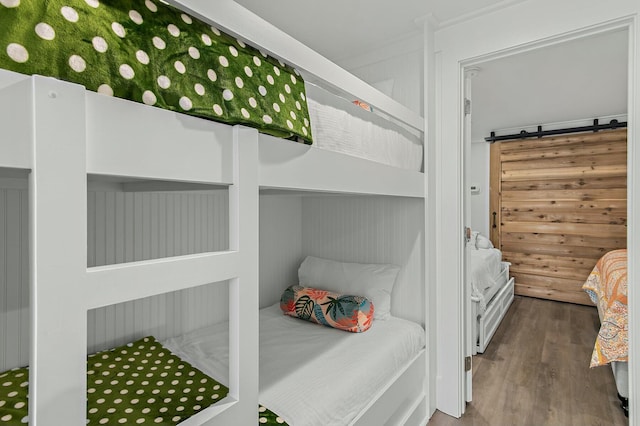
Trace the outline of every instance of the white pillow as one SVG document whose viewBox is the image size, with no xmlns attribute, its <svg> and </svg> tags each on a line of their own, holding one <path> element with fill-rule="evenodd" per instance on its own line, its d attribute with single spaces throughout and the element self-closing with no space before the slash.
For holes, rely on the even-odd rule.
<svg viewBox="0 0 640 426">
<path fill-rule="evenodd" d="M 481 249 L 479 248 L 485 249 L 494 248 L 494 247 L 490 239 L 481 234 L 478 234 L 476 240 L 476 248 Z"/>
<path fill-rule="evenodd" d="M 473 233 L 472 231 L 471 237 L 468 243 L 468 246 L 475 250 L 477 250 L 478 249 L 477 244 L 477 239 L 479 235 L 479 233 L 478 231 L 474 231 Z"/>
<path fill-rule="evenodd" d="M 390 318 L 391 293 L 400 268 L 394 265 L 382 264 L 371 264 L 347 263 L 307 256 L 300 266 L 298 272 L 300 286 L 311 287 L 346 294 L 366 297 L 374 303 L 374 320 L 384 320 Z"/>
</svg>

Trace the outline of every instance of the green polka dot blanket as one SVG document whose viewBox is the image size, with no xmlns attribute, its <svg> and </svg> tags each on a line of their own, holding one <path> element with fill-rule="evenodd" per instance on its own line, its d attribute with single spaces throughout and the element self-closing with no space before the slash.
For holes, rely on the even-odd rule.
<svg viewBox="0 0 640 426">
<path fill-rule="evenodd" d="M 249 125 L 271 135 L 312 143 L 312 138 L 303 79 L 295 69 L 197 19 L 157 0 L 0 0 L 0 67 L 21 73 L 49 76 L 83 85 L 89 90 L 171 110 L 227 123 Z"/>
<path fill-rule="evenodd" d="M 228 388 L 200 371 L 170 352 L 152 337 L 146 337 L 133 343 L 91 355 L 87 359 L 87 424 L 151 424 L 174 425 L 224 398 L 228 393 Z M 0 373 L 0 425 L 19 425 L 28 423 L 28 391 L 29 369 L 25 367 Z M 260 405 L 258 412 L 258 424 L 286 424 L 279 416 Z"/>
</svg>

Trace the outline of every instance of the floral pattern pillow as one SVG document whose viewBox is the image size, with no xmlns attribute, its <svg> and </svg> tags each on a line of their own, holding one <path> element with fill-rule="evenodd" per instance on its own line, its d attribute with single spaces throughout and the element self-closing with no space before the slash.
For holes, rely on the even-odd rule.
<svg viewBox="0 0 640 426">
<path fill-rule="evenodd" d="M 374 312 L 374 306 L 372 302 L 363 296 L 344 295 L 324 290 L 294 285 L 286 289 L 281 297 L 280 306 L 284 314 L 341 330 L 358 333 L 368 330 L 372 324 Z"/>
</svg>

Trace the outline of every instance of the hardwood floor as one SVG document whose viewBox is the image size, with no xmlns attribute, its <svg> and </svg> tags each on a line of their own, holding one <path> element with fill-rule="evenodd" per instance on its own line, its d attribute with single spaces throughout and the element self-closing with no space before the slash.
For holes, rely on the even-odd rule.
<svg viewBox="0 0 640 426">
<path fill-rule="evenodd" d="M 456 419 L 437 411 L 429 422 L 428 426 L 471 425 L 477 426 L 492 425 L 609 425 L 629 425 L 619 405 L 615 384 L 610 367 L 589 368 L 590 357 L 599 325 L 597 310 L 592 307 L 517 296 L 485 353 L 473 357 L 473 401 L 469 403 L 462 418 Z"/>
</svg>

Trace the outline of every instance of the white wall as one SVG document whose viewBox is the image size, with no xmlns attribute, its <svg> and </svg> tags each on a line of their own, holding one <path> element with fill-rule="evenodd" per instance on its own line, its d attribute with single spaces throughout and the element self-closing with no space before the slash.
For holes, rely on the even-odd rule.
<svg viewBox="0 0 640 426">
<path fill-rule="evenodd" d="M 424 282 L 424 269 L 422 265 L 424 208 L 421 200 L 381 197 L 352 197 L 281 195 L 260 195 L 260 307 L 278 302 L 283 289 L 297 282 L 297 268 L 307 254 L 347 261 L 396 264 L 403 267 L 395 286 L 392 310 L 396 315 L 423 323 L 424 287 L 415 284 Z M 219 190 L 190 192 L 124 192 L 119 184 L 105 182 L 91 182 L 88 195 L 88 267 L 202 252 L 223 250 L 228 247 L 228 192 Z M 227 319 L 229 294 L 227 285 L 215 284 L 99 308 L 88 312 L 88 351 L 92 352 L 123 344 L 147 334 L 161 339 Z M 28 190 L 26 179 L 0 178 L 0 272 L 0 312 L 0 370 L 26 365 L 29 360 Z"/>
<path fill-rule="evenodd" d="M 623 114 L 627 110 L 628 34 L 626 29 L 564 42 L 554 45 L 488 61 L 477 64 L 479 69 L 471 80 L 473 125 L 471 133 L 472 140 L 482 140 L 495 130 L 498 135 L 506 134 L 501 129 L 519 126 L 533 126 L 584 119 L 604 118 L 604 116 Z"/>
<path fill-rule="evenodd" d="M 297 268 L 303 259 L 302 238 L 302 224 L 303 220 L 302 207 L 302 197 L 289 195 L 260 195 L 260 308 L 279 302 L 283 290 L 291 285 L 298 283 Z"/>
<path fill-rule="evenodd" d="M 229 244 L 228 192 L 224 190 L 181 192 L 123 192 L 118 185 L 90 182 L 87 200 L 88 267 L 189 254 L 226 250 Z M 147 335 L 163 339 L 210 324 L 226 320 L 228 316 L 228 285 L 215 284 L 156 296 L 92 310 L 88 312 L 88 351 L 92 352 L 120 345 Z"/>
<path fill-rule="evenodd" d="M 29 360 L 29 267 L 28 258 L 29 254 L 28 233 L 28 196 L 26 179 L 0 179 L 0 371 L 22 365 Z"/>
<path fill-rule="evenodd" d="M 436 141 L 436 161 L 440 166 L 436 172 L 436 187 L 440 197 L 436 239 L 440 254 L 434 263 L 437 267 L 438 306 L 443 308 L 438 311 L 438 409 L 455 416 L 460 416 L 464 410 L 462 298 L 463 279 L 462 210 L 462 166 L 461 85 L 462 67 L 471 65 L 519 50 L 547 45 L 560 37 L 578 37 L 585 34 L 632 22 L 631 39 L 631 64 L 637 64 L 640 59 L 640 33 L 637 28 L 640 5 L 636 0 L 622 0 L 607 4 L 594 0 L 567 0 L 560 2 L 549 0 L 529 0 L 462 23 L 441 29 L 436 32 L 436 54 L 438 74 L 436 80 L 438 94 L 435 123 L 438 127 Z M 639 167 L 640 156 L 634 150 L 638 143 L 638 137 L 633 125 L 640 122 L 640 87 L 636 69 L 629 74 L 629 109 L 630 133 L 629 174 L 630 188 L 640 185 L 640 179 L 633 171 Z M 635 245 L 640 246 L 640 235 L 635 229 L 640 218 L 638 202 L 630 190 L 629 215 L 629 280 L 634 283 L 634 265 L 639 264 Z M 632 285 L 629 290 L 630 334 L 630 350 L 632 355 L 636 340 L 640 345 L 640 336 L 633 327 L 634 307 L 640 307 L 634 300 Z M 631 424 L 634 424 L 634 408 L 637 404 L 637 395 L 634 391 L 635 362 L 630 364 L 631 386 Z"/>
<path fill-rule="evenodd" d="M 260 306 L 266 306 L 278 301 L 283 290 L 291 284 L 297 283 L 297 268 L 306 255 L 310 255 L 348 262 L 373 263 L 391 263 L 402 267 L 392 294 L 392 314 L 424 324 L 424 269 L 422 260 L 424 255 L 424 208 L 422 200 L 387 197 L 314 196 L 262 195 L 260 199 Z"/>
<path fill-rule="evenodd" d="M 392 294 L 391 314 L 424 324 L 425 307 L 424 266 L 424 200 L 387 197 L 310 197 L 303 199 L 303 250 L 305 254 L 320 257 L 349 262 L 368 263 L 389 263 L 401 266 Z"/>
<path fill-rule="evenodd" d="M 424 64 L 423 55 L 422 35 L 420 34 L 382 47 L 371 52 L 336 60 L 338 64 L 413 111 L 423 115 L 424 76 L 423 69 Z"/>
<path fill-rule="evenodd" d="M 91 182 L 87 199 L 88 207 L 88 267 L 228 249 L 228 194 L 224 190 L 185 193 L 167 192 L 123 192 L 119 184 Z M 228 319 L 228 286 L 218 283 L 91 310 L 87 314 L 88 337 L 88 351 L 92 352 L 123 344 L 147 335 L 162 339 L 220 321 Z M 27 179 L 0 178 L 0 272 L 0 351 L 0 370 L 27 365 L 29 361 L 29 287 L 28 188 Z"/>
<path fill-rule="evenodd" d="M 471 214 L 470 223 L 472 230 L 477 231 L 488 237 L 490 229 L 489 228 L 490 215 L 489 208 L 489 177 L 490 145 L 486 142 L 483 141 L 475 143 L 471 142 L 471 162 L 467 171 L 469 174 L 469 181 L 471 185 L 475 185 L 479 190 L 479 194 L 470 193 L 469 198 Z"/>
<path fill-rule="evenodd" d="M 228 193 L 224 190 L 181 192 L 123 192 L 117 184 L 90 184 L 87 200 L 88 228 L 88 267 L 205 252 L 225 250 L 229 247 L 228 216 Z"/>
</svg>

